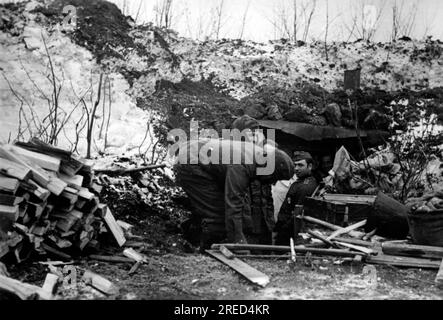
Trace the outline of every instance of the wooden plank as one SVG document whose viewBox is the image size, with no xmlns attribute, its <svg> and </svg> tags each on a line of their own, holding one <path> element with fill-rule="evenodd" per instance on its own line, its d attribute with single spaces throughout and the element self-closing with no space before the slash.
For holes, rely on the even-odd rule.
<svg viewBox="0 0 443 320">
<path fill-rule="evenodd" d="M 265 251 L 286 252 L 290 252 L 291 249 L 290 246 L 259 245 L 254 244 L 212 244 L 211 249 L 215 250 L 219 250 L 221 245 L 225 246 L 228 250 L 258 250 Z M 315 248 L 310 248 L 303 246 L 294 246 L 296 253 L 309 253 L 316 255 L 325 255 L 347 257 L 353 257 L 356 255 L 365 255 L 364 253 L 356 252 L 352 252 L 348 250 L 335 249 Z"/>
<path fill-rule="evenodd" d="M 10 145 L 4 145 L 0 147 L 0 156 L 17 163 L 32 171 L 31 172 L 34 180 L 43 187 L 46 188 L 53 193 L 59 196 L 67 185 L 67 184 L 58 178 L 50 177 L 46 171 L 37 165 L 30 162 L 17 153 L 13 152 Z"/>
<path fill-rule="evenodd" d="M 48 155 L 57 158 L 61 160 L 60 171 L 70 176 L 76 175 L 79 170 L 83 167 L 83 163 L 78 159 L 72 156 L 72 153 L 66 150 L 60 149 L 48 144 L 41 141 L 33 137 L 29 142 L 18 142 L 14 144 L 28 150 Z"/>
<path fill-rule="evenodd" d="M 44 285 L 43 283 L 42 290 L 44 291 L 51 295 L 52 295 L 55 293 L 57 285 L 59 281 L 59 276 L 52 273 L 48 273 L 45 278 Z"/>
<path fill-rule="evenodd" d="M 31 170 L 19 164 L 4 158 L 0 158 L 0 173 L 4 174 L 11 177 L 15 178 L 19 180 L 24 180 L 28 179 L 31 175 Z"/>
<path fill-rule="evenodd" d="M 53 296 L 41 288 L 33 285 L 21 282 L 15 279 L 10 278 L 2 275 L 0 275 L 0 288 L 1 288 L 14 293 L 23 300 L 33 299 L 34 297 L 38 297 L 39 299 L 46 300 L 51 300 Z"/>
<path fill-rule="evenodd" d="M 234 254 L 232 252 L 222 245 L 223 246 L 220 246 L 219 250 L 225 257 L 229 259 L 233 259 L 234 258 Z"/>
<path fill-rule="evenodd" d="M 327 201 L 338 202 L 346 204 L 360 204 L 373 205 L 376 199 L 376 196 L 366 195 L 361 195 L 339 194 L 323 194 L 322 198 Z"/>
<path fill-rule="evenodd" d="M 124 255 L 129 258 L 132 259 L 137 262 L 142 262 L 146 263 L 148 260 L 147 261 L 147 256 L 136 251 L 132 248 L 128 248 L 123 251 L 123 253 Z"/>
<path fill-rule="evenodd" d="M 382 245 L 382 252 L 388 255 L 407 256 L 421 258 L 439 259 L 443 259 L 443 247 L 427 246 L 418 245 L 404 244 L 389 242 L 384 242 Z"/>
<path fill-rule="evenodd" d="M 86 270 L 82 278 L 85 282 L 85 283 L 106 294 L 111 295 L 118 294 L 119 292 L 119 288 L 112 283 L 112 282 L 105 278 L 89 270 Z"/>
<path fill-rule="evenodd" d="M 85 199 L 89 201 L 93 199 L 95 196 L 94 194 L 90 192 L 87 188 L 81 187 L 78 192 L 78 196 L 83 199 Z"/>
<path fill-rule="evenodd" d="M 25 190 L 32 194 L 42 201 L 46 202 L 50 195 L 50 191 L 42 187 L 32 180 L 29 180 L 26 182 L 21 181 L 20 186 L 23 190 Z"/>
<path fill-rule="evenodd" d="M 10 178 L 2 176 L 0 176 L 0 191 L 3 192 L 14 195 L 16 193 L 19 186 L 19 180 L 18 180 L 14 178 Z"/>
<path fill-rule="evenodd" d="M 16 153 L 27 159 L 31 162 L 36 164 L 42 168 L 56 172 L 60 171 L 60 163 L 61 163 L 60 159 L 55 158 L 41 153 L 30 151 L 20 147 L 16 146 L 11 146 L 11 150 Z"/>
<path fill-rule="evenodd" d="M 89 255 L 88 258 L 94 260 L 106 262 L 117 263 L 132 263 L 135 261 L 131 258 L 129 258 L 118 256 L 112 256 L 94 255 Z"/>
<path fill-rule="evenodd" d="M 0 205 L 3 205 L 14 206 L 18 205 L 25 199 L 22 197 L 13 196 L 5 194 L 0 194 Z"/>
<path fill-rule="evenodd" d="M 436 275 L 435 282 L 436 286 L 440 289 L 443 289 L 443 259 L 442 259 L 437 276 Z"/>
<path fill-rule="evenodd" d="M 427 259 L 407 257 L 394 256 L 382 254 L 379 254 L 375 256 L 366 256 L 366 263 L 372 264 L 393 265 L 391 266 L 406 267 L 416 268 L 431 269 L 439 269 L 440 265 L 440 261 Z"/>
<path fill-rule="evenodd" d="M 355 250 L 360 251 L 368 255 L 372 255 L 377 253 L 377 252 L 373 250 L 366 247 L 355 245 L 347 243 L 339 242 L 337 241 L 336 243 L 342 246 Z"/>
<path fill-rule="evenodd" d="M 222 253 L 212 250 L 206 250 L 206 252 L 215 258 L 219 260 L 243 276 L 251 282 L 256 284 L 264 288 L 270 281 L 269 277 L 265 274 L 259 271 L 237 258 L 229 259 L 225 257 Z"/>
<path fill-rule="evenodd" d="M 381 250 L 381 243 L 365 241 L 364 240 L 349 238 L 344 238 L 338 237 L 333 240 L 336 241 L 352 244 L 371 248 L 376 247 L 380 247 Z"/>
<path fill-rule="evenodd" d="M 109 208 L 107 208 L 106 211 L 105 215 L 103 219 L 110 231 L 113 235 L 117 242 L 120 247 L 123 246 L 126 241 L 123 231 L 120 226 L 116 223 L 116 221 Z"/>
<path fill-rule="evenodd" d="M 367 223 L 367 221 L 366 219 L 364 220 L 349 226 L 348 227 L 339 229 L 334 232 L 329 236 L 328 235 L 327 240 L 330 240 L 340 235 L 343 235 L 355 230 L 363 226 Z"/>
<path fill-rule="evenodd" d="M 343 229 L 342 227 L 323 221 L 319 219 L 314 218 L 309 216 L 301 216 L 302 219 L 308 222 L 312 223 L 334 230 L 339 230 Z M 364 236 L 365 234 L 366 233 L 356 231 L 352 231 L 348 233 L 351 236 L 356 238 L 360 238 Z"/>
<path fill-rule="evenodd" d="M 73 188 L 80 189 L 82 186 L 83 180 L 83 176 L 79 175 L 71 176 L 69 176 L 65 174 L 59 174 L 59 178 L 68 184 L 68 186 Z"/>
<path fill-rule="evenodd" d="M 123 229 L 127 231 L 131 229 L 132 227 L 133 229 L 133 225 L 132 225 L 121 220 L 116 220 L 117 224 Z"/>
<path fill-rule="evenodd" d="M 312 237 L 322 241 L 323 242 L 328 245 L 332 247 L 337 247 L 337 245 L 329 240 L 325 238 L 321 235 L 317 233 L 310 230 L 307 230 L 307 233 L 312 236 Z"/>
</svg>

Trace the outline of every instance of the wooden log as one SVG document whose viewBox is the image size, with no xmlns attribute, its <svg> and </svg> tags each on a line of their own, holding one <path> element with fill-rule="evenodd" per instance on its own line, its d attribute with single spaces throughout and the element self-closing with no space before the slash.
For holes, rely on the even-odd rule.
<svg viewBox="0 0 443 320">
<path fill-rule="evenodd" d="M 237 258 L 229 259 L 225 257 L 222 253 L 212 250 L 206 250 L 206 252 L 215 258 L 219 260 L 230 267 L 243 276 L 251 282 L 260 286 L 265 287 L 270 281 L 269 277 L 265 274 L 259 271 Z"/>
<path fill-rule="evenodd" d="M 118 256 L 113 256 L 95 255 L 89 255 L 88 258 L 92 260 L 115 263 L 132 263 L 135 261 L 131 258 L 129 258 Z"/>
<path fill-rule="evenodd" d="M 30 151 L 20 147 L 16 146 L 11 146 L 11 150 L 15 153 L 20 155 L 28 160 L 29 162 L 34 163 L 41 167 L 41 168 L 57 172 L 60 170 L 60 163 L 61 163 L 60 159 L 55 158 L 41 153 Z"/>
<path fill-rule="evenodd" d="M 100 195 L 101 192 L 103 188 L 104 187 L 94 182 L 91 184 L 91 188 L 94 193 Z"/>
<path fill-rule="evenodd" d="M 323 221 L 319 219 L 314 218 L 309 216 L 302 216 L 301 218 L 306 221 L 312 223 L 328 228 L 334 230 L 339 230 L 343 229 L 342 227 Z M 354 231 L 352 231 L 348 233 L 350 236 L 357 238 L 361 238 L 366 233 Z"/>
<path fill-rule="evenodd" d="M 39 199 L 44 202 L 48 199 L 50 195 L 50 191 L 42 187 L 32 180 L 29 180 L 26 182 L 21 181 L 20 186 L 22 189 L 27 191 Z"/>
<path fill-rule="evenodd" d="M 108 295 L 115 295 L 119 293 L 119 288 L 112 283 L 112 282 L 105 278 L 91 271 L 87 270 L 86 270 L 82 278 L 85 282 L 87 284 L 104 293 Z"/>
<path fill-rule="evenodd" d="M 126 241 L 123 231 L 120 226 L 116 223 L 116 221 L 109 208 L 107 208 L 106 211 L 105 215 L 103 219 L 109 230 L 113 235 L 117 242 L 120 247 L 123 246 Z"/>
<path fill-rule="evenodd" d="M 352 225 L 345 228 L 339 229 L 335 231 L 329 236 L 328 235 L 327 239 L 330 240 L 340 235 L 343 235 L 355 230 L 363 226 L 367 223 L 367 220 L 364 220 Z"/>
<path fill-rule="evenodd" d="M 365 255 L 364 253 L 356 252 L 352 252 L 348 250 L 334 249 L 313 248 L 309 248 L 302 246 L 294 246 L 296 253 L 307 253 L 309 252 L 313 254 L 320 255 L 338 256 L 345 257 L 353 257 L 356 255 Z M 291 249 L 290 246 L 282 246 L 266 245 L 244 244 L 222 244 L 225 247 L 230 250 L 260 250 L 265 251 L 286 252 L 290 252 Z M 215 250 L 219 250 L 221 244 L 216 244 L 211 245 L 211 249 Z"/>
<path fill-rule="evenodd" d="M 28 179 L 31 175 L 31 171 L 27 168 L 26 167 L 14 162 L 4 158 L 0 158 L 0 173 L 4 174 L 11 177 L 15 178 L 19 180 L 24 180 Z"/>
<path fill-rule="evenodd" d="M 82 219 L 83 215 L 83 213 L 77 210 L 74 210 L 66 214 L 55 214 L 51 216 L 59 219 L 56 224 L 57 228 L 63 231 L 63 232 L 67 232 L 71 229 Z"/>
<path fill-rule="evenodd" d="M 338 202 L 346 204 L 358 204 L 373 205 L 375 201 L 376 197 L 377 196 L 365 195 L 361 195 L 339 194 L 325 194 L 321 197 L 325 199 L 323 200 L 329 201 Z"/>
<path fill-rule="evenodd" d="M 16 193 L 19 186 L 19 180 L 18 180 L 14 178 L 10 178 L 2 176 L 0 176 L 0 192 L 4 192 L 10 194 L 10 195 L 14 195 Z"/>
<path fill-rule="evenodd" d="M 19 205 L 20 203 L 24 201 L 24 198 L 22 197 L 13 196 L 5 194 L 0 194 L 0 205 L 15 206 Z"/>
<path fill-rule="evenodd" d="M 377 252 L 373 250 L 366 247 L 356 245 L 342 242 L 340 242 L 337 241 L 335 242 L 341 246 L 345 247 L 358 251 L 360 251 L 368 255 L 372 255 L 377 254 Z"/>
<path fill-rule="evenodd" d="M 426 246 L 406 244 L 401 244 L 390 242 L 383 242 L 382 245 L 382 252 L 388 255 L 407 256 L 420 258 L 439 259 L 443 259 L 443 247 Z"/>
<path fill-rule="evenodd" d="M 440 265 L 440 261 L 420 258 L 404 257 L 387 255 L 383 254 L 379 254 L 375 256 L 370 256 L 372 255 L 366 257 L 366 263 L 372 264 L 376 264 L 389 265 L 401 267 L 421 268 L 426 269 L 439 269 Z"/>
<path fill-rule="evenodd" d="M 1 288 L 14 293 L 23 300 L 35 299 L 50 300 L 54 297 L 53 296 L 41 288 L 30 284 L 24 283 L 14 279 L 1 275 L 0 276 L 0 288 Z"/>
<path fill-rule="evenodd" d="M 93 193 L 89 192 L 90 191 L 86 188 L 82 187 L 79 189 L 78 196 L 81 198 L 89 201 L 93 199 L 96 196 Z"/>
<path fill-rule="evenodd" d="M 362 240 L 358 239 L 344 238 L 338 237 L 333 240 L 337 241 L 352 244 L 362 246 L 371 248 L 380 246 L 381 248 L 381 244 Z"/>
<path fill-rule="evenodd" d="M 438 289 L 443 289 L 443 258 L 442 260 L 439 269 L 438 273 L 435 279 L 435 283 Z"/>
</svg>

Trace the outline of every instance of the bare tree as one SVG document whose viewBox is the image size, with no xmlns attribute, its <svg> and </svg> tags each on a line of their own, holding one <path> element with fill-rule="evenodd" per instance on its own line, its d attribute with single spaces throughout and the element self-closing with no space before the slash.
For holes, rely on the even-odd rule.
<svg viewBox="0 0 443 320">
<path fill-rule="evenodd" d="M 410 36 L 415 26 L 418 5 L 416 0 L 412 4 L 409 0 L 405 5 L 405 0 L 395 0 L 392 6 L 392 29 L 391 40 L 394 41 L 402 36 Z"/>
<path fill-rule="evenodd" d="M 328 45 L 327 41 L 329 28 L 329 0 L 326 0 L 326 20 L 325 33 L 325 37 L 324 41 L 325 51 L 326 61 L 330 60 L 329 59 L 328 52 Z"/>
<path fill-rule="evenodd" d="M 239 39 L 242 39 L 243 37 L 245 27 L 247 16 L 249 9 L 251 0 L 248 0 L 247 4 L 245 8 L 245 10 L 243 14 L 241 27 L 240 32 Z"/>
<path fill-rule="evenodd" d="M 167 28 L 171 28 L 173 21 L 175 17 L 173 13 L 173 5 L 174 1 L 172 0 L 158 0 L 155 6 L 154 5 L 155 22 L 156 26 L 161 27 Z"/>
<path fill-rule="evenodd" d="M 214 11 L 215 9 L 214 20 L 214 30 L 213 32 L 215 36 L 215 39 L 218 40 L 220 35 L 220 31 L 222 26 L 222 21 L 224 17 L 224 0 L 219 0 L 218 4 L 215 6 Z"/>
<path fill-rule="evenodd" d="M 301 31 L 301 40 L 306 42 L 317 6 L 317 0 L 292 0 L 289 4 L 285 1 L 275 7 L 273 16 L 270 21 L 274 27 L 274 32 L 276 36 L 289 39 L 294 42 L 299 39 L 298 35 Z"/>
<path fill-rule="evenodd" d="M 356 1 L 351 1 L 352 5 L 349 9 L 349 14 L 343 16 L 343 25 L 348 33 L 347 43 L 354 37 L 354 39 L 361 39 L 369 41 L 373 40 L 374 37 L 380 25 L 380 21 L 384 11 L 385 5 L 385 1 L 380 1 L 375 5 L 368 5 L 363 2 L 359 2 L 355 5 Z"/>
</svg>

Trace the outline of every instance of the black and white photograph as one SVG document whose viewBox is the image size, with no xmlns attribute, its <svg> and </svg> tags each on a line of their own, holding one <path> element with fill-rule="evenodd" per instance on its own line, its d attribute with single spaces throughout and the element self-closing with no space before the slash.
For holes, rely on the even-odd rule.
<svg viewBox="0 0 443 320">
<path fill-rule="evenodd" d="M 293 311 L 276 308 L 274 301 L 443 300 L 443 0 L 0 0 L 0 302 L 26 300 L 87 301 L 169 301 L 155 312 L 172 319 L 248 316 L 273 318 Z M 137 316 L 128 307 L 126 316 Z"/>
</svg>

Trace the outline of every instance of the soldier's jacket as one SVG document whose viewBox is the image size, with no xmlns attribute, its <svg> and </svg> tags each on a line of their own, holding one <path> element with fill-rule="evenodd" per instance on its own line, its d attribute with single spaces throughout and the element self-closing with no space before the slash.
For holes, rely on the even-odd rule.
<svg viewBox="0 0 443 320">
<path fill-rule="evenodd" d="M 251 211 L 252 229 L 252 233 L 256 234 L 260 234 L 264 232 L 270 232 L 274 229 L 275 225 L 274 216 L 274 210 L 272 194 L 271 185 L 263 185 L 259 180 L 253 180 L 250 185 L 249 199 L 250 203 Z"/>
<path fill-rule="evenodd" d="M 291 186 L 282 205 L 278 215 L 278 219 L 274 230 L 277 232 L 282 232 L 290 230 L 292 223 L 292 212 L 294 209 L 295 205 L 303 205 L 305 198 L 311 196 L 317 187 L 318 183 L 313 176 L 309 176 L 304 179 L 299 181 L 295 181 Z"/>
</svg>

